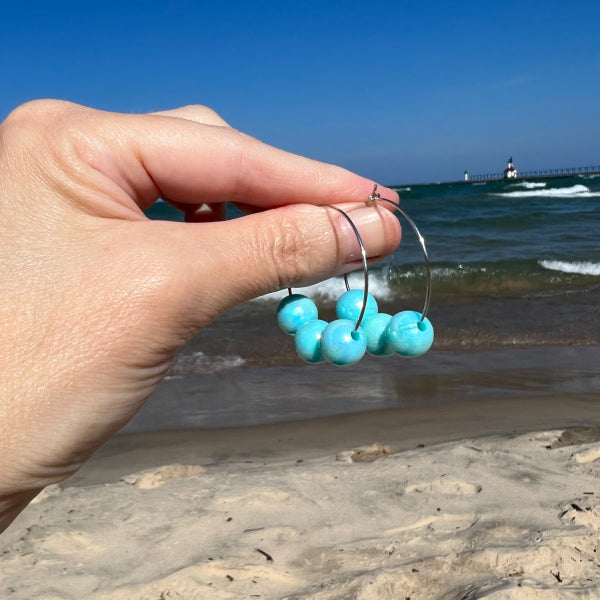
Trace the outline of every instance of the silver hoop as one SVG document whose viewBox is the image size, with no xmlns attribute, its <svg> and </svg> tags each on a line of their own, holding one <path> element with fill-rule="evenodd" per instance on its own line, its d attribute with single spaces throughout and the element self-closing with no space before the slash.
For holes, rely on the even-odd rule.
<svg viewBox="0 0 600 600">
<path fill-rule="evenodd" d="M 368 266 L 366 250 L 359 232 L 355 224 L 346 212 L 335 206 L 327 206 L 342 214 L 351 227 L 356 237 L 360 247 L 363 266 L 364 282 L 364 290 L 362 307 L 357 321 L 355 325 L 354 331 L 357 331 L 363 320 L 367 304 L 368 296 Z M 346 290 L 350 292 L 350 286 L 348 281 L 347 274 L 343 274 Z M 289 295 L 292 295 L 292 288 L 288 288 Z"/>
<path fill-rule="evenodd" d="M 420 232 L 413 220 L 409 216 L 398 204 L 388 199 L 382 197 L 377 191 L 377 184 L 374 184 L 373 192 L 369 195 L 366 204 L 371 206 L 377 202 L 385 202 L 393 206 L 395 210 L 401 214 L 409 224 L 414 232 L 420 245 L 423 254 L 426 270 L 426 292 L 424 305 L 420 322 L 423 322 L 429 310 L 431 297 L 432 277 L 431 269 L 427 250 L 424 236 Z"/>
<path fill-rule="evenodd" d="M 423 322 L 427 315 L 430 307 L 432 280 L 432 274 L 425 239 L 414 222 L 406 212 L 396 203 L 388 199 L 382 197 L 377 191 L 377 184 L 374 184 L 373 191 L 368 197 L 365 203 L 367 206 L 371 206 L 378 202 L 385 202 L 394 207 L 394 210 L 399 212 L 409 224 L 414 232 L 420 245 L 423 254 L 426 270 L 426 292 L 424 305 L 419 322 Z M 342 214 L 351 227 L 356 237 L 360 247 L 363 273 L 364 277 L 364 289 L 362 307 L 353 331 L 357 331 L 361 324 L 366 310 L 369 286 L 368 279 L 368 263 L 366 250 L 360 234 L 356 226 L 348 214 L 340 208 L 331 205 L 327 208 L 331 208 Z M 344 278 L 346 290 L 350 290 L 347 274 L 344 274 Z M 289 295 L 292 295 L 292 287 L 288 288 Z"/>
</svg>

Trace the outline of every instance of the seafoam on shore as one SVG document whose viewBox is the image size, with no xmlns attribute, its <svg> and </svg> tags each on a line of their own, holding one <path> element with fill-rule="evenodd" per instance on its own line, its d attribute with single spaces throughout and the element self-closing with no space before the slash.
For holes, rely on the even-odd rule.
<svg viewBox="0 0 600 600">
<path fill-rule="evenodd" d="M 238 599 L 242 598 L 340 600 L 460 600 L 482 598 L 493 600 L 558 600 L 593 599 L 600 597 L 600 429 L 580 427 L 523 434 L 473 438 L 398 452 L 393 445 L 375 443 L 315 457 L 251 458 L 236 462 L 161 464 L 160 453 L 154 452 L 155 465 L 103 485 L 55 486 L 46 490 L 4 534 L 0 591 L 3 598 L 57 600 Z"/>
</svg>

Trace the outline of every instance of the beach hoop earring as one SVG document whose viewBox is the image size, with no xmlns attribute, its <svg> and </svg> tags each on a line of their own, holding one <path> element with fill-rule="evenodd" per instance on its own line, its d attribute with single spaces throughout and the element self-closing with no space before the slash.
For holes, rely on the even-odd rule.
<svg viewBox="0 0 600 600">
<path fill-rule="evenodd" d="M 405 218 L 415 233 L 422 249 L 426 267 L 427 283 L 424 307 L 421 313 L 413 311 L 402 311 L 393 316 L 379 311 L 377 301 L 368 291 L 368 264 L 366 251 L 358 229 L 348 214 L 338 207 L 330 206 L 344 217 L 352 228 L 360 247 L 364 280 L 363 290 L 350 290 L 347 275 L 343 275 L 347 291 L 336 302 L 337 319 L 329 323 L 318 318 L 318 309 L 311 299 L 301 294 L 295 294 L 288 288 L 289 295 L 281 301 L 277 309 L 278 326 L 286 333 L 294 336 L 296 352 L 305 361 L 312 364 L 327 362 L 340 366 L 356 364 L 367 352 L 374 356 L 388 356 L 394 354 L 409 358 L 421 356 L 431 347 L 434 337 L 433 327 L 427 317 L 431 295 L 431 270 L 424 238 L 410 217 L 395 202 L 381 197 L 376 185 L 366 202 L 367 207 L 382 202 L 388 203 Z"/>
</svg>

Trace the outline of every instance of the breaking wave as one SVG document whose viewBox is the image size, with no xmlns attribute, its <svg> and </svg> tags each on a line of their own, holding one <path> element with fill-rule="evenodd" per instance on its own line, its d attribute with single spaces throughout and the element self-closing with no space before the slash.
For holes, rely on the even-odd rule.
<svg viewBox="0 0 600 600">
<path fill-rule="evenodd" d="M 245 361 L 242 357 L 234 355 L 228 356 L 209 356 L 202 352 L 194 352 L 190 354 L 179 353 L 170 368 L 165 379 L 170 379 L 190 376 L 224 370 L 233 369 L 244 365 Z"/>
<path fill-rule="evenodd" d="M 437 263 L 431 265 L 433 295 L 436 300 L 443 298 L 502 297 L 528 297 L 567 290 L 583 289 L 593 283 L 589 277 L 600 276 L 600 263 L 538 259 L 527 259 L 490 262 L 456 263 Z M 419 302 L 424 296 L 426 285 L 426 271 L 422 263 L 369 268 L 369 291 L 381 305 L 406 301 Z M 293 292 L 306 295 L 323 307 L 333 307 L 345 290 L 343 277 L 336 277 L 310 287 L 293 288 Z M 255 306 L 281 301 L 288 293 L 286 289 L 259 297 L 252 302 Z M 348 275 L 351 289 L 363 289 L 364 282 L 362 272 L 358 271 Z"/>
<path fill-rule="evenodd" d="M 588 187 L 578 184 L 573 186 L 560 188 L 537 189 L 522 191 L 515 191 L 511 192 L 490 194 L 490 195 L 504 197 L 514 198 L 525 197 L 548 197 L 571 198 L 594 197 L 600 197 L 600 192 L 592 192 Z"/>
<path fill-rule="evenodd" d="M 543 267 L 550 270 L 576 274 L 600 276 L 600 263 L 586 262 L 571 262 L 555 260 L 542 260 L 539 264 Z"/>
<path fill-rule="evenodd" d="M 513 184 L 508 187 L 522 187 L 528 189 L 533 189 L 542 188 L 546 187 L 547 183 L 545 182 L 532 182 L 524 181 L 522 182 Z"/>
<path fill-rule="evenodd" d="M 342 294 L 345 290 L 345 284 L 342 277 L 335 277 L 318 284 L 306 287 L 293 288 L 293 293 L 303 294 L 312 298 L 317 298 L 330 301 L 336 301 Z M 369 292 L 379 299 L 389 299 L 392 295 L 388 278 L 381 272 L 369 269 Z M 363 273 L 361 271 L 348 274 L 348 281 L 351 289 L 363 289 L 364 283 Z M 280 300 L 289 294 L 287 290 L 282 290 L 258 297 L 255 301 L 265 301 Z"/>
</svg>

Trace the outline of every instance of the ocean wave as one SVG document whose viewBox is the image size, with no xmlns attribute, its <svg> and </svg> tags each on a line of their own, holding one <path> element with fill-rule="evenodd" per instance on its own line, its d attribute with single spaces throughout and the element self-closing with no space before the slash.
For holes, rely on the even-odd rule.
<svg viewBox="0 0 600 600">
<path fill-rule="evenodd" d="M 529 197 L 549 197 L 572 198 L 595 197 L 600 197 L 600 192 L 593 192 L 587 187 L 581 184 L 577 184 L 573 186 L 561 188 L 538 189 L 532 190 L 490 194 L 490 195 L 510 198 Z"/>
<path fill-rule="evenodd" d="M 336 277 L 311 286 L 297 288 L 293 288 L 293 293 L 303 294 L 311 298 L 316 298 L 329 301 L 336 301 L 342 294 L 345 290 L 345 285 L 343 277 Z M 379 299 L 390 299 L 392 294 L 387 276 L 382 271 L 376 272 L 369 270 L 369 281 L 368 279 L 369 292 Z M 364 284 L 364 280 L 362 272 L 355 272 L 348 275 L 348 281 L 351 289 L 363 289 Z M 289 294 L 287 290 L 281 290 L 276 292 L 271 293 L 261 296 L 253 301 L 279 301 Z"/>
<path fill-rule="evenodd" d="M 229 356 L 208 356 L 203 352 L 195 352 L 191 354 L 179 354 L 169 369 L 165 379 L 184 377 L 236 368 L 241 366 L 246 362 L 243 358 L 235 355 Z"/>
<path fill-rule="evenodd" d="M 547 183 L 545 182 L 532 182 L 525 181 L 517 183 L 516 183 L 509 186 L 510 187 L 523 187 L 527 189 L 533 189 L 542 188 L 546 187 Z"/>
<path fill-rule="evenodd" d="M 595 283 L 591 278 L 600 274 L 600 263 L 546 261 L 542 259 L 526 259 L 491 262 L 476 263 L 432 264 L 432 285 L 434 298 L 466 298 L 479 296 L 498 297 L 530 297 L 585 289 Z M 393 302 L 405 298 L 417 299 L 423 295 L 425 288 L 424 270 L 422 266 L 415 264 L 402 268 L 392 268 L 387 275 L 390 285 Z"/>
<path fill-rule="evenodd" d="M 589 276 L 600 276 L 600 263 L 555 261 L 539 259 L 474 263 L 443 263 L 431 264 L 433 297 L 452 297 L 465 298 L 473 296 L 517 296 L 545 294 L 550 290 L 554 292 L 567 289 L 576 289 L 590 285 Z M 423 262 L 391 266 L 369 269 L 369 292 L 382 304 L 393 303 L 410 299 L 415 301 L 423 297 L 426 287 L 426 274 Z M 301 288 L 293 288 L 293 292 L 303 294 L 313 299 L 320 306 L 334 305 L 345 290 L 345 285 L 342 277 L 336 277 L 315 285 Z M 250 302 L 259 303 L 278 302 L 288 294 L 287 289 L 262 296 Z M 364 282 L 362 272 L 358 271 L 348 275 L 351 289 L 363 289 Z"/>
<path fill-rule="evenodd" d="M 538 263 L 546 269 L 567 273 L 600 276 L 600 263 L 586 262 L 573 262 L 554 260 L 542 260 Z"/>
</svg>

